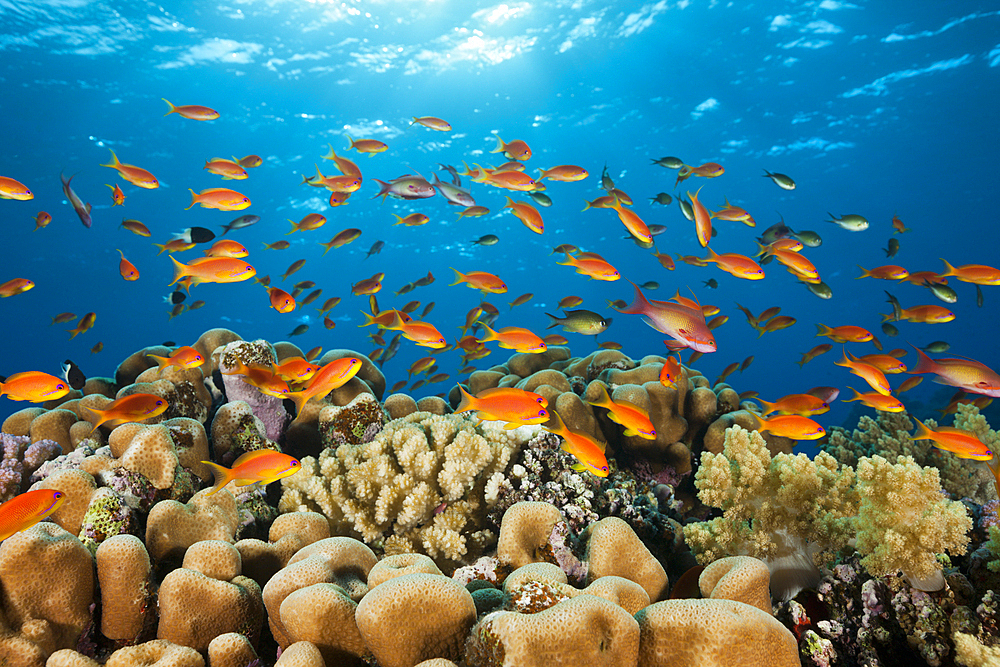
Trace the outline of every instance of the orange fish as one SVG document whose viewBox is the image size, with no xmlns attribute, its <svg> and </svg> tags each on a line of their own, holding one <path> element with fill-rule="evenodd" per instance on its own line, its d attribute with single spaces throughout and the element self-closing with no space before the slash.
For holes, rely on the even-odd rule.
<svg viewBox="0 0 1000 667">
<path fill-rule="evenodd" d="M 539 168 L 540 176 L 535 180 L 538 182 L 547 178 L 552 181 L 569 182 L 574 182 L 582 180 L 589 176 L 587 170 L 581 167 L 573 165 L 560 165 L 547 169 L 543 169 Z"/>
<path fill-rule="evenodd" d="M 285 313 L 293 311 L 296 307 L 296 302 L 292 295 L 285 291 L 277 287 L 271 287 L 268 289 L 270 306 L 280 313 Z"/>
<path fill-rule="evenodd" d="M 321 157 L 324 159 L 332 160 L 343 175 L 355 177 L 361 179 L 362 175 L 361 171 L 357 165 L 352 161 L 336 154 L 332 144 L 328 144 L 329 148 L 329 154 Z"/>
<path fill-rule="evenodd" d="M 570 430 L 563 422 L 557 412 L 552 412 L 552 418 L 555 422 L 554 426 L 545 426 L 546 430 L 563 438 L 562 449 L 576 457 L 579 463 L 570 466 L 577 472 L 587 471 L 599 477 L 607 477 L 609 473 L 609 468 L 605 453 L 606 443 L 601 442 L 583 433 Z"/>
<path fill-rule="evenodd" d="M 513 201 L 510 197 L 506 197 L 507 203 L 503 208 L 507 208 L 511 209 L 513 214 L 529 229 L 538 234 L 542 234 L 544 230 L 544 223 L 538 210 L 534 207 L 526 203 Z"/>
<path fill-rule="evenodd" d="M 484 390 L 473 396 L 466 391 L 464 387 L 458 385 L 461 396 L 460 404 L 454 412 L 456 414 L 473 410 L 477 412 L 477 417 L 482 420 L 496 420 L 508 422 L 504 428 L 509 430 L 523 425 L 542 424 L 550 418 L 546 409 L 548 401 L 539 394 L 515 388 L 493 388 Z"/>
<path fill-rule="evenodd" d="M 954 320 L 955 316 L 953 312 L 944 307 L 935 305 L 923 305 L 902 309 L 898 319 L 908 321 L 920 323 L 946 323 Z M 896 320 L 895 314 L 882 314 L 883 321 Z"/>
<path fill-rule="evenodd" d="M 33 199 L 34 195 L 28 187 L 13 178 L 0 176 L 0 198 L 4 199 L 23 200 L 21 201 Z"/>
<path fill-rule="evenodd" d="M 808 416 L 825 413 L 830 409 L 829 404 L 821 398 L 810 394 L 790 394 L 772 403 L 758 398 L 764 409 L 760 416 L 766 416 L 775 411 L 780 415 L 793 415 Z"/>
<path fill-rule="evenodd" d="M 844 343 L 848 342 L 859 343 L 871 341 L 874 337 L 870 332 L 861 327 L 849 325 L 840 326 L 832 328 L 822 324 L 816 324 L 818 331 L 817 336 L 826 336 L 838 343 Z"/>
<path fill-rule="evenodd" d="M 755 227 L 756 223 L 750 214 L 744 209 L 728 202 L 728 198 L 726 198 L 724 207 L 716 212 L 710 212 L 710 217 L 727 221 L 741 222 L 751 227 Z"/>
<path fill-rule="evenodd" d="M 385 272 L 379 272 L 370 278 L 362 280 L 352 285 L 351 290 L 353 295 L 370 295 L 375 294 L 381 290 L 382 286 L 381 281 L 385 276 Z"/>
<path fill-rule="evenodd" d="M 274 368 L 274 374 L 287 382 L 293 382 L 298 383 L 307 381 L 315 375 L 319 368 L 319 366 L 311 361 L 308 354 L 305 358 L 296 356 L 285 359 Z M 321 348 L 318 348 L 313 359 L 321 352 Z"/>
<path fill-rule="evenodd" d="M 319 243 L 326 248 L 324 255 L 332 248 L 338 248 L 355 240 L 362 234 L 362 230 L 355 228 L 347 228 L 335 235 L 328 243 Z"/>
<path fill-rule="evenodd" d="M 422 117 L 412 117 L 411 127 L 414 124 L 418 124 L 433 130 L 444 132 L 451 131 L 452 127 L 450 123 L 439 118 L 431 116 L 426 116 Z"/>
<path fill-rule="evenodd" d="M 0 540 L 4 540 L 18 532 L 23 532 L 41 521 L 56 511 L 65 500 L 65 494 L 59 490 L 49 489 L 37 489 L 20 494 L 0 505 Z"/>
<path fill-rule="evenodd" d="M 238 163 L 242 166 L 246 168 L 254 168 L 258 167 L 263 163 L 263 159 L 259 156 L 254 154 L 250 154 L 238 160 Z"/>
<path fill-rule="evenodd" d="M 378 153 L 386 151 L 388 147 L 384 142 L 372 139 L 364 139 L 354 140 L 349 135 L 345 135 L 351 144 L 348 150 L 354 149 L 361 153 L 367 153 L 371 157 Z"/>
<path fill-rule="evenodd" d="M 527 302 L 533 298 L 533 293 L 526 293 L 518 297 L 513 301 L 508 303 L 511 309 L 516 306 L 521 305 Z"/>
<path fill-rule="evenodd" d="M 216 257 L 223 257 L 240 258 L 248 256 L 250 254 L 245 247 L 237 241 L 230 239 L 217 239 L 209 249 L 205 251 L 205 256 Z"/>
<path fill-rule="evenodd" d="M 112 206 L 123 205 L 125 196 L 120 188 L 117 183 L 114 185 L 104 184 L 112 190 L 112 198 L 113 202 Z"/>
<path fill-rule="evenodd" d="M 497 187 L 511 190 L 524 192 L 538 190 L 543 187 L 535 181 L 528 175 L 519 171 L 483 171 L 481 175 L 477 178 L 472 178 L 473 182 L 483 183 Z"/>
<path fill-rule="evenodd" d="M 201 283 L 228 283 L 245 281 L 256 275 L 256 269 L 239 258 L 221 257 L 208 257 L 199 262 L 186 265 L 181 263 L 170 254 L 170 258 L 174 265 L 174 278 L 170 285 L 174 284 L 187 277 L 191 278 L 190 286 L 192 287 Z"/>
<path fill-rule="evenodd" d="M 619 200 L 615 199 L 611 202 L 610 208 L 615 210 L 620 220 L 633 238 L 640 242 L 648 244 L 652 242 L 652 236 L 646 223 L 635 213 L 629 209 L 623 208 Z"/>
<path fill-rule="evenodd" d="M 427 215 L 420 213 L 412 213 L 404 217 L 394 214 L 392 215 L 397 218 L 397 222 L 392 224 L 394 226 L 398 225 L 411 226 L 420 226 L 426 224 L 430 220 Z"/>
<path fill-rule="evenodd" d="M 128 422 L 134 422 L 155 417 L 165 412 L 170 405 L 164 398 L 153 394 L 138 393 L 125 396 L 114 401 L 103 409 L 86 408 L 98 418 L 91 430 L 91 434 L 101 425 L 109 423 L 113 426 Z"/>
<path fill-rule="evenodd" d="M 883 373 L 879 369 L 872 365 L 860 361 L 845 350 L 842 360 L 834 363 L 836 365 L 848 368 L 850 372 L 864 379 L 869 385 L 873 389 L 879 393 L 887 396 L 891 394 L 890 387 Z"/>
<path fill-rule="evenodd" d="M 906 268 L 896 265 L 887 265 L 876 267 L 870 270 L 864 268 L 857 264 L 862 273 L 857 279 L 869 277 L 887 280 L 901 280 L 907 278 L 910 274 Z"/>
<path fill-rule="evenodd" d="M 938 376 L 933 380 L 938 383 L 959 388 L 972 393 L 995 397 L 1000 397 L 1000 375 L 982 363 L 971 359 L 949 358 L 932 359 L 919 349 L 915 348 L 919 356 L 919 364 L 908 373 L 915 374 L 932 373 Z"/>
<path fill-rule="evenodd" d="M 478 205 L 476 206 L 470 206 L 463 209 L 459 214 L 459 219 L 466 217 L 481 217 L 490 213 L 490 209 Z M 487 245 L 484 243 L 479 243 L 479 245 Z"/>
<path fill-rule="evenodd" d="M 978 461 L 988 461 L 993 458 L 993 452 L 971 432 L 951 427 L 939 427 L 935 430 L 932 430 L 919 420 L 914 418 L 917 424 L 917 429 L 913 436 L 908 436 L 910 440 L 931 440 L 935 447 L 954 453 L 960 458 L 970 459 Z"/>
<path fill-rule="evenodd" d="M 719 268 L 735 277 L 750 280 L 759 280 L 765 277 L 763 269 L 754 261 L 748 257 L 735 253 L 727 253 L 719 254 L 715 252 L 710 248 L 707 248 L 709 256 L 703 259 L 706 263 L 716 263 Z"/>
<path fill-rule="evenodd" d="M 206 495 L 213 495 L 233 480 L 238 487 L 257 485 L 265 486 L 273 482 L 298 472 L 301 468 L 301 464 L 297 459 L 272 449 L 260 449 L 247 452 L 234 461 L 232 470 L 210 461 L 200 461 L 210 467 L 215 477 L 215 484 Z"/>
<path fill-rule="evenodd" d="M 401 324 L 397 318 L 397 323 L 392 326 L 387 328 L 399 330 L 403 337 L 414 342 L 419 346 L 428 347 L 432 349 L 441 349 L 447 347 L 447 343 L 442 335 L 432 323 L 414 320 Z"/>
<path fill-rule="evenodd" d="M 211 173 L 222 176 L 224 180 L 243 180 L 248 178 L 248 174 L 244 168 L 236 159 L 230 160 L 222 158 L 215 158 L 206 162 L 203 168 Z"/>
<path fill-rule="evenodd" d="M 294 401 L 298 414 L 301 414 L 305 403 L 314 398 L 320 401 L 332 391 L 344 385 L 358 373 L 362 364 L 361 360 L 353 357 L 346 357 L 329 362 L 322 366 L 311 378 L 305 389 L 288 393 L 287 397 Z"/>
<path fill-rule="evenodd" d="M 286 233 L 286 235 L 299 231 L 305 231 L 317 229 L 326 224 L 327 220 L 325 216 L 317 213 L 312 213 L 307 215 L 297 223 L 290 219 L 287 220 L 292 224 L 292 230 Z"/>
<path fill-rule="evenodd" d="M 803 354 L 802 359 L 796 363 L 800 366 L 800 368 L 817 356 L 828 352 L 833 348 L 832 344 L 821 344 L 816 346 L 809 351 Z"/>
<path fill-rule="evenodd" d="M 85 332 L 93 327 L 96 320 L 96 313 L 92 312 L 89 312 L 82 317 L 75 328 L 67 331 L 71 333 L 71 340 L 78 334 Z"/>
<path fill-rule="evenodd" d="M 222 188 L 211 188 L 205 189 L 198 193 L 189 188 L 193 199 L 185 211 L 198 204 L 205 208 L 227 211 L 232 211 L 245 209 L 251 205 L 249 198 L 233 190 Z"/>
<path fill-rule="evenodd" d="M 362 182 L 360 175 L 344 174 L 345 175 L 327 177 L 323 175 L 318 166 L 316 164 L 317 178 L 310 180 L 306 179 L 305 182 L 315 187 L 324 187 L 333 193 L 350 194 L 360 189 Z"/>
<path fill-rule="evenodd" d="M 496 331 L 484 324 L 483 326 L 487 333 L 478 341 L 482 343 L 493 341 L 498 341 L 501 348 L 512 349 L 522 353 L 540 353 L 546 351 L 547 347 L 540 337 L 526 329 L 518 327 L 506 327 Z"/>
<path fill-rule="evenodd" d="M 204 362 L 204 358 L 198 350 L 190 346 L 182 346 L 173 351 L 168 357 L 159 356 L 150 354 L 145 355 L 157 361 L 159 373 L 169 367 L 176 367 L 182 369 L 186 369 L 200 367 Z"/>
<path fill-rule="evenodd" d="M 947 277 L 954 276 L 960 281 L 972 283 L 979 285 L 1000 285 L 1000 269 L 985 265 L 973 265 L 973 264 L 955 267 L 942 258 L 946 268 L 945 272 L 938 275 L 941 277 Z"/>
<path fill-rule="evenodd" d="M 566 252 L 566 261 L 562 262 L 556 264 L 573 266 L 579 274 L 586 275 L 592 279 L 607 281 L 614 281 L 620 279 L 620 274 L 618 270 L 602 258 L 591 256 L 577 258 Z"/>
<path fill-rule="evenodd" d="M 480 271 L 471 271 L 465 275 L 452 267 L 452 269 L 456 274 L 456 281 L 448 286 L 453 286 L 463 282 L 473 289 L 477 289 L 484 293 L 506 293 L 507 287 L 499 277 L 491 273 Z"/>
<path fill-rule="evenodd" d="M 55 324 L 69 322 L 76 319 L 76 314 L 68 312 L 64 312 L 57 315 L 58 316 L 53 317 L 50 326 Z"/>
<path fill-rule="evenodd" d="M 900 394 L 914 388 L 922 382 L 924 378 L 917 376 L 911 377 L 906 380 L 897 388 L 896 393 Z"/>
<path fill-rule="evenodd" d="M 70 392 L 70 386 L 60 378 L 38 371 L 27 371 L 13 374 L 0 383 L 0 396 L 6 395 L 12 400 L 39 403 L 60 398 Z"/>
<path fill-rule="evenodd" d="M 425 357 L 413 362 L 408 371 L 408 378 L 415 374 L 426 373 L 436 366 L 436 360 L 432 357 Z"/>
<path fill-rule="evenodd" d="M 265 249 L 283 250 L 289 248 L 291 244 L 285 240 L 281 240 L 276 242 L 268 244 L 269 243 L 263 243 Z"/>
<path fill-rule="evenodd" d="M 36 285 L 30 279 L 18 278 L 7 281 L 0 285 L 0 298 L 5 298 L 28 291 Z"/>
<path fill-rule="evenodd" d="M 139 272 L 133 264 L 125 258 L 123 252 L 119 249 L 121 256 L 119 267 L 120 275 L 127 281 L 136 281 L 139 277 Z"/>
<path fill-rule="evenodd" d="M 51 222 L 52 216 L 48 213 L 42 210 L 37 216 L 33 218 L 36 222 L 36 226 L 34 231 L 45 227 Z"/>
<path fill-rule="evenodd" d="M 158 244 L 154 243 L 154 245 L 160 248 L 158 255 L 163 253 L 165 251 L 169 253 L 186 251 L 195 247 L 196 243 L 192 242 L 186 242 L 181 238 L 176 238 L 165 244 Z"/>
<path fill-rule="evenodd" d="M 907 228 L 898 216 L 899 215 L 894 214 L 892 220 L 892 225 L 894 229 L 894 234 L 898 233 L 902 233 L 906 232 L 911 231 L 910 228 Z"/>
<path fill-rule="evenodd" d="M 762 433 L 769 432 L 774 436 L 785 437 L 797 440 L 813 440 L 821 438 L 826 434 L 825 429 L 815 421 L 801 415 L 781 415 L 770 419 L 756 418 L 761 423 L 756 430 Z"/>
<path fill-rule="evenodd" d="M 901 412 L 905 411 L 905 406 L 896 398 L 890 395 L 886 395 L 876 392 L 870 392 L 863 394 L 852 387 L 848 387 L 855 395 L 850 399 L 841 399 L 845 402 L 860 401 L 865 405 L 878 411 L 887 412 Z"/>
<path fill-rule="evenodd" d="M 120 162 L 113 150 L 111 150 L 112 156 L 112 164 L 101 164 L 102 167 L 109 167 L 117 170 L 121 177 L 132 184 L 145 189 L 154 189 L 158 188 L 159 184 L 157 180 L 149 171 L 133 165 L 125 164 Z"/>
<path fill-rule="evenodd" d="M 151 236 L 151 232 L 144 224 L 137 220 L 131 219 L 124 219 L 120 226 L 123 227 L 134 234 L 146 237 Z"/>
<path fill-rule="evenodd" d="M 896 357 L 888 354 L 870 354 L 859 357 L 860 361 L 870 364 L 878 368 L 884 373 L 891 374 L 901 373 L 906 371 L 906 365 Z"/>
<path fill-rule="evenodd" d="M 656 433 L 647 411 L 633 404 L 622 401 L 614 401 L 610 396 L 604 384 L 598 384 L 601 394 L 597 401 L 588 401 L 591 405 L 608 409 L 608 418 L 624 427 L 624 436 L 638 436 L 645 439 L 656 439 Z"/>
<path fill-rule="evenodd" d="M 663 365 L 659 374 L 659 380 L 661 384 L 667 387 L 672 387 L 682 376 L 683 372 L 683 368 L 680 363 L 679 359 L 669 356 Z"/>
<path fill-rule="evenodd" d="M 522 161 L 527 160 L 531 157 L 532 153 L 528 145 L 522 140 L 515 140 L 506 144 L 497 134 L 497 147 L 490 152 L 493 153 L 503 153 L 508 159 Z"/>
<path fill-rule="evenodd" d="M 175 113 L 185 118 L 200 121 L 205 121 L 217 119 L 221 115 L 216 111 L 206 106 L 196 105 L 189 105 L 175 106 L 164 98 L 160 98 L 167 103 L 170 109 L 165 116 Z"/>
<path fill-rule="evenodd" d="M 305 265 L 306 261 L 305 259 L 300 259 L 292 263 L 288 268 L 285 273 L 281 275 L 282 280 L 285 280 L 293 274 L 299 270 Z"/>
<path fill-rule="evenodd" d="M 702 247 L 707 247 L 712 237 L 712 231 L 711 217 L 706 207 L 698 199 L 701 187 L 693 194 L 687 191 L 694 213 L 694 220 L 696 224 L 696 233 L 698 241 Z"/>
</svg>

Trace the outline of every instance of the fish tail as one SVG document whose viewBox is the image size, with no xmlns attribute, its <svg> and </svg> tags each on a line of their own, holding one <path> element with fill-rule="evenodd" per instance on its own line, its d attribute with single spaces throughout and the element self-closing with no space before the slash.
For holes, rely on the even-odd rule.
<svg viewBox="0 0 1000 667">
<path fill-rule="evenodd" d="M 562 319 L 548 313 L 544 314 L 551 319 L 551 324 L 545 328 L 547 329 L 552 328 L 560 325 Z"/>
<path fill-rule="evenodd" d="M 174 280 L 168 285 L 172 286 L 188 275 L 186 265 L 182 264 L 171 255 L 168 255 L 174 265 Z"/>
<path fill-rule="evenodd" d="M 548 421 L 543 427 L 548 431 L 560 437 L 564 438 L 563 447 L 565 451 L 567 444 L 565 437 L 568 431 L 564 423 L 558 413 L 554 411 L 550 411 L 550 421 L 555 423 L 551 426 L 547 425 Z"/>
<path fill-rule="evenodd" d="M 763 409 L 762 408 L 761 417 L 775 411 L 774 410 L 774 403 L 766 401 L 759 398 L 754 399 L 761 404 Z"/>
<path fill-rule="evenodd" d="M 100 410 L 93 408 L 88 407 L 87 410 L 97 416 L 97 420 L 89 433 L 91 434 L 95 431 L 104 423 L 108 420 L 105 415 L 105 411 Z M 76 335 L 74 332 L 74 336 Z"/>
<path fill-rule="evenodd" d="M 117 169 L 121 166 L 121 164 L 115 153 L 113 149 L 109 149 L 112 155 L 112 164 L 102 165 L 99 166 L 109 167 Z"/>
<path fill-rule="evenodd" d="M 872 276 L 871 272 L 859 265 L 855 265 L 862 271 L 862 274 L 855 279 L 860 279 Z M 886 251 L 888 257 L 888 251 Z"/>
<path fill-rule="evenodd" d="M 936 373 L 938 372 L 938 364 L 920 349 L 914 346 L 915 349 L 919 357 L 919 361 L 916 367 L 908 372 L 911 374 Z"/>
<path fill-rule="evenodd" d="M 377 194 L 372 197 L 372 199 L 376 198 L 381 196 L 383 204 L 391 189 L 391 184 L 374 178 L 372 180 L 379 184 L 380 190 Z"/>
<path fill-rule="evenodd" d="M 292 234 L 293 233 L 297 231 L 299 231 L 299 227 L 297 223 L 290 219 L 286 219 L 292 224 L 292 229 L 291 231 L 286 233 L 286 235 Z"/>
<path fill-rule="evenodd" d="M 943 258 L 940 258 L 943 263 L 945 264 L 946 270 L 944 273 L 939 274 L 940 277 L 952 276 L 956 275 L 956 271 L 955 267 L 951 265 L 948 261 Z"/>
<path fill-rule="evenodd" d="M 170 108 L 170 109 L 164 116 L 172 114 L 177 112 L 177 107 L 170 102 L 165 98 L 160 98 L 166 103 L 167 103 Z"/>
<path fill-rule="evenodd" d="M 632 304 L 629 305 L 622 309 L 615 309 L 619 312 L 627 314 L 643 314 L 649 311 L 650 305 L 642 293 L 639 287 L 633 283 L 632 283 L 635 290 L 635 298 Z"/>
<path fill-rule="evenodd" d="M 355 142 L 350 136 L 350 135 L 345 134 L 345 137 L 349 140 L 350 144 L 350 148 L 353 149 L 355 146 Z"/>
<path fill-rule="evenodd" d="M 230 469 L 224 467 L 211 461 L 200 461 L 205 465 L 209 466 L 214 476 L 215 481 L 213 486 L 209 492 L 205 495 L 209 496 L 213 495 L 218 491 L 224 487 L 235 478 L 234 472 Z"/>
<path fill-rule="evenodd" d="M 916 423 L 916 432 L 911 436 L 907 436 L 911 440 L 933 440 L 933 433 L 925 424 L 915 417 L 913 419 Z"/>
<path fill-rule="evenodd" d="M 599 388 L 600 395 L 596 401 L 586 401 L 590 404 L 597 407 L 602 407 L 609 409 L 614 406 L 605 384 L 597 383 Z"/>
<path fill-rule="evenodd" d="M 453 267 L 449 267 L 456 273 L 456 278 L 455 282 L 450 284 L 449 286 L 453 286 L 461 283 L 465 281 L 466 276 Z"/>
<path fill-rule="evenodd" d="M 492 153 L 496 153 L 501 152 L 505 149 L 505 145 L 501 138 L 496 134 L 497 142 L 497 147 L 490 151 Z"/>
<path fill-rule="evenodd" d="M 815 337 L 826 336 L 833 331 L 832 329 L 826 325 L 817 323 L 816 325 L 818 332 Z"/>
<path fill-rule="evenodd" d="M 158 366 L 158 369 L 162 370 L 166 364 L 170 363 L 170 358 L 151 354 L 147 354 L 146 356 L 155 360 Z"/>
<path fill-rule="evenodd" d="M 465 390 L 461 384 L 458 384 L 461 398 L 459 405 L 454 412 L 459 413 L 477 409 L 475 408 L 475 397 Z"/>
<path fill-rule="evenodd" d="M 307 389 L 296 391 L 289 391 L 283 396 L 293 401 L 296 407 L 296 418 L 302 414 L 305 404 L 310 400 L 312 396 L 307 394 Z"/>
<path fill-rule="evenodd" d="M 481 324 L 486 331 L 484 337 L 478 341 L 482 343 L 486 342 L 499 340 L 498 336 L 496 331 L 492 330 L 487 324 L 481 323 Z"/>
<path fill-rule="evenodd" d="M 191 208 L 197 203 L 198 199 L 198 195 L 193 189 L 189 188 L 189 192 L 191 192 L 192 198 L 192 200 L 189 206 L 185 208 L 185 210 L 189 210 Z"/>
</svg>

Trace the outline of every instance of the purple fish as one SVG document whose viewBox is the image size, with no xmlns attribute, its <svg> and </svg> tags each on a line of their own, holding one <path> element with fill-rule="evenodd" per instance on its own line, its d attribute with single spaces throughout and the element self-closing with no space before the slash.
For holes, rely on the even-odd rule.
<svg viewBox="0 0 1000 667">
<path fill-rule="evenodd" d="M 60 177 L 64 194 L 73 207 L 84 226 L 88 228 L 92 227 L 92 220 L 90 215 L 91 207 L 90 203 L 84 204 L 70 186 L 70 182 L 75 175 L 66 180 L 61 172 Z"/>
</svg>

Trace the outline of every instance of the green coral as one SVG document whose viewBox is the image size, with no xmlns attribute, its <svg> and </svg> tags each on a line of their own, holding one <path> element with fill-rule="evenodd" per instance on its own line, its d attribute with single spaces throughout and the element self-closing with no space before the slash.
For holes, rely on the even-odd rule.
<svg viewBox="0 0 1000 667">
<path fill-rule="evenodd" d="M 345 406 L 330 405 L 324 408 L 319 416 L 319 431 L 324 447 L 335 448 L 344 444 L 358 445 L 371 440 L 382 428 L 389 419 L 388 414 L 373 395 L 362 392 Z"/>
<path fill-rule="evenodd" d="M 994 572 L 1000 572 L 1000 526 L 992 525 L 988 527 L 989 535 L 989 540 L 983 545 L 994 555 L 998 557 L 988 562 L 988 568 Z"/>
<path fill-rule="evenodd" d="M 136 528 L 135 516 L 131 509 L 127 506 L 123 498 L 109 489 L 101 489 L 95 495 L 87 509 L 81 522 L 81 530 L 78 537 L 91 553 L 96 556 L 96 550 L 101 543 L 109 537 L 121 534 L 134 533 Z"/>
</svg>

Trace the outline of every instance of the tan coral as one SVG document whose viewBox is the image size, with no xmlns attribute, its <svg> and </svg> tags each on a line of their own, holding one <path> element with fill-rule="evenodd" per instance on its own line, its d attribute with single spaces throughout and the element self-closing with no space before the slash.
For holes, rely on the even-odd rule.
<svg viewBox="0 0 1000 667">
<path fill-rule="evenodd" d="M 229 632 L 238 632 L 247 636 L 252 645 L 256 643 L 263 621 L 263 606 L 260 587 L 253 580 L 239 575 L 228 581 L 214 579 L 194 570 L 179 568 L 165 575 L 159 589 L 158 600 L 160 615 L 156 637 L 206 652 L 209 644 L 216 636 Z"/>
<path fill-rule="evenodd" d="M 586 559 L 589 563 L 588 574 L 588 581 L 593 581 L 600 577 L 611 575 L 620 576 L 634 581 L 644 588 L 652 601 L 658 600 L 666 593 L 668 582 L 665 570 L 626 522 L 616 517 L 607 517 L 591 525 L 588 529 L 589 536 Z"/>
<path fill-rule="evenodd" d="M 508 593 L 527 582 L 534 581 L 555 584 L 559 586 L 567 584 L 568 580 L 564 571 L 556 564 L 545 562 L 527 563 L 513 571 L 504 579 L 503 586 L 504 591 Z"/>
<path fill-rule="evenodd" d="M 369 592 L 358 605 L 356 612 L 357 625 L 368 647 L 382 667 L 409 667 L 423 660 L 437 657 L 458 660 L 466 634 L 476 620 L 475 604 L 471 595 L 463 586 L 446 577 L 421 573 L 414 573 L 385 582 Z"/>
<path fill-rule="evenodd" d="M 165 640 L 158 639 L 149 641 L 139 645 L 121 648 L 114 652 L 105 663 L 105 667 L 205 667 L 205 661 L 199 652 L 189 647 L 175 644 Z"/>
<path fill-rule="evenodd" d="M 554 525 L 563 518 L 558 508 L 548 503 L 533 501 L 516 503 L 505 512 L 501 524 L 497 547 L 497 558 L 502 563 L 516 569 L 530 563 L 547 560 L 546 554 L 551 551 L 549 541 Z"/>
<path fill-rule="evenodd" d="M 100 663 L 72 649 L 60 649 L 51 655 L 44 662 L 45 667 L 100 667 Z M 4 663 L 14 667 L 15 663 Z"/>
<path fill-rule="evenodd" d="M 563 601 L 538 613 L 530 614 L 502 611 L 487 615 L 473 630 L 467 657 L 470 664 L 487 665 L 507 664 L 522 667 L 549 667 L 557 661 L 567 665 L 585 665 L 593 667 L 628 667 L 636 665 L 640 641 L 640 631 L 636 620 L 624 610 L 611 602 L 591 595 L 583 594 Z"/>
<path fill-rule="evenodd" d="M 330 537 L 329 523 L 323 515 L 313 512 L 291 512 L 277 517 L 269 528 L 269 542 L 253 539 L 240 540 L 233 545 L 240 553 L 244 575 L 253 579 L 263 587 L 271 577 L 287 564 L 288 560 L 298 551 L 304 547 L 317 541 Z"/>
<path fill-rule="evenodd" d="M 11 435 L 22 436 L 28 436 L 30 432 L 30 427 L 35 418 L 47 412 L 43 407 L 30 407 L 24 408 L 13 413 L 5 419 L 0 427 L 0 431 Z"/>
<path fill-rule="evenodd" d="M 729 600 L 680 599 L 662 601 L 648 606 L 635 614 L 641 633 L 638 660 L 643 667 L 726 667 L 736 665 L 743 667 L 798 667 L 800 663 L 796 641 L 791 632 L 769 614 L 745 603 Z M 738 638 L 750 638 L 754 641 L 739 641 Z"/>
<path fill-rule="evenodd" d="M 365 664 L 361 659 L 368 651 L 358 628 L 355 616 L 357 605 L 340 586 L 330 583 L 317 583 L 294 591 L 283 600 L 279 608 L 280 620 L 292 642 L 309 641 L 318 648 L 327 664 L 338 665 Z"/>
<path fill-rule="evenodd" d="M 64 409 L 55 409 L 40 415 L 31 422 L 29 433 L 32 443 L 44 439 L 53 440 L 59 444 L 64 453 L 71 451 L 75 448 L 70 432 L 71 427 L 80 420 L 74 412 Z"/>
<path fill-rule="evenodd" d="M 257 653 L 248 638 L 243 634 L 232 632 L 222 634 L 212 639 L 208 646 L 208 661 L 211 667 L 247 667 L 252 664 L 258 659 Z"/>
<path fill-rule="evenodd" d="M 205 331 L 191 346 L 198 350 L 206 361 L 203 365 L 203 372 L 206 377 L 210 377 L 218 368 L 219 355 L 215 354 L 218 349 L 232 342 L 242 340 L 240 336 L 231 330 L 223 328 L 216 328 Z"/>
<path fill-rule="evenodd" d="M 166 489 L 172 486 L 179 461 L 169 428 L 161 424 L 149 425 L 134 423 L 126 423 L 115 428 L 111 433 L 108 440 L 113 456 L 117 457 L 121 466 L 146 477 L 157 489 Z"/>
<path fill-rule="evenodd" d="M 389 556 L 376 563 L 371 569 L 368 574 L 367 582 L 370 589 L 393 578 L 417 572 L 432 574 L 444 575 L 431 558 L 421 554 L 408 553 Z"/>
<path fill-rule="evenodd" d="M 232 543 L 239 520 L 235 499 L 226 489 L 210 496 L 207 489 L 197 493 L 185 504 L 170 500 L 160 501 L 153 506 L 148 516 L 145 541 L 150 555 L 155 561 L 165 558 L 181 559 L 186 549 L 198 541 L 216 539 Z"/>
<path fill-rule="evenodd" d="M 213 579 L 229 581 L 241 574 L 242 565 L 240 552 L 230 543 L 217 540 L 203 540 L 192 545 L 185 551 L 182 567 L 199 572 Z"/>
<path fill-rule="evenodd" d="M 144 545 L 136 536 L 122 534 L 109 537 L 99 545 L 96 552 L 96 564 L 102 598 L 100 632 L 109 639 L 125 641 L 134 640 L 142 630 L 149 604 L 151 563 Z"/>
<path fill-rule="evenodd" d="M 75 647 L 84 628 L 90 621 L 90 605 L 94 598 L 93 561 L 90 553 L 77 538 L 54 523 L 43 522 L 4 540 L 0 547 L 0 583 L 3 614 L 10 629 L 36 644 L 47 655 L 59 649 Z"/>
<path fill-rule="evenodd" d="M 418 411 L 417 402 L 407 394 L 395 393 L 386 398 L 383 404 L 391 419 L 398 419 L 412 414 Z"/>
<path fill-rule="evenodd" d="M 630 614 L 634 614 L 640 610 L 648 606 L 651 602 L 648 594 L 643 587 L 632 580 L 616 576 L 603 576 L 590 583 L 582 592 L 605 599 L 621 607 Z"/>
<path fill-rule="evenodd" d="M 280 607 L 285 598 L 296 590 L 318 583 L 334 583 L 341 587 L 355 601 L 359 600 L 369 591 L 366 581 L 368 573 L 378 560 L 375 554 L 361 542 L 346 537 L 333 537 L 315 542 L 296 553 L 285 567 L 272 577 L 263 588 L 263 599 L 268 612 L 268 621 L 275 639 L 282 646 L 290 645 L 293 641 L 280 620 Z"/>
<path fill-rule="evenodd" d="M 771 600 L 769 587 L 770 575 L 767 565 L 761 560 L 747 556 L 734 556 L 717 560 L 705 567 L 699 578 L 699 587 L 704 598 L 734 600 L 756 607 L 768 614 L 772 613 Z"/>
<path fill-rule="evenodd" d="M 83 519 L 94 496 L 97 487 L 94 477 L 85 471 L 77 469 L 68 469 L 57 471 L 32 487 L 34 489 L 48 489 L 59 490 L 65 494 L 65 499 L 62 504 L 51 516 L 53 520 L 73 535 L 79 535 Z"/>
<path fill-rule="evenodd" d="M 326 667 L 321 653 L 317 647 L 309 642 L 305 641 L 301 641 L 291 645 L 282 652 L 281 656 L 275 664 L 275 667 Z"/>
<path fill-rule="evenodd" d="M 209 467 L 201 461 L 210 460 L 208 438 L 204 425 L 198 420 L 187 417 L 176 417 L 163 421 L 161 425 L 167 428 L 174 443 L 179 465 L 190 470 L 203 481 L 211 480 L 213 475 Z"/>
</svg>

